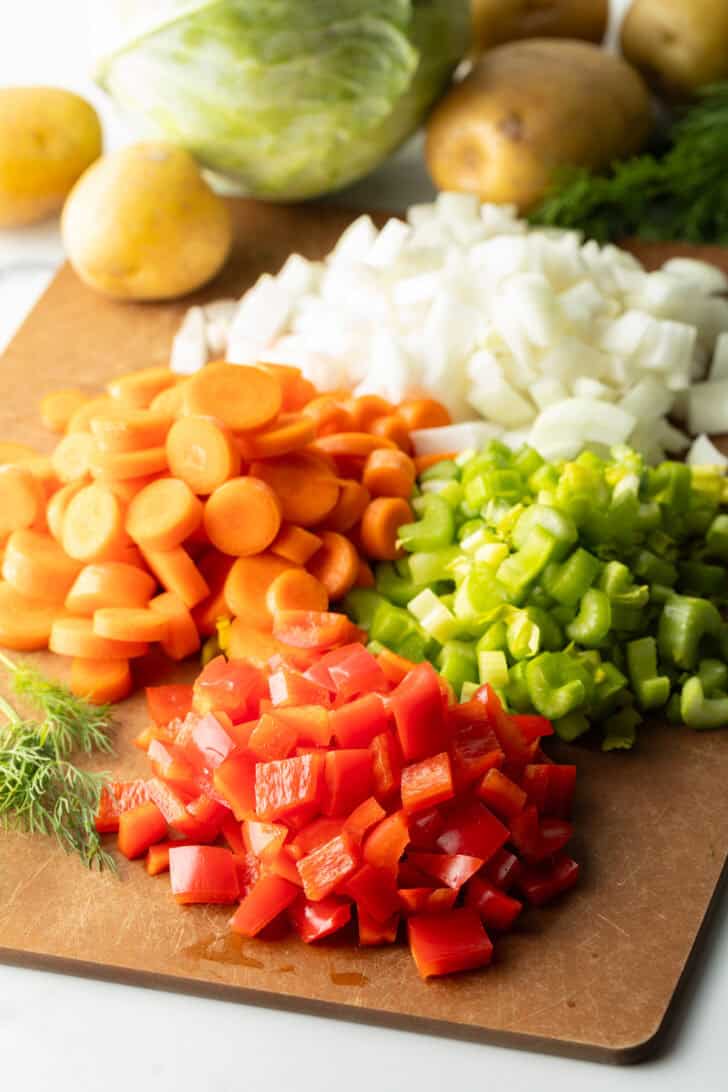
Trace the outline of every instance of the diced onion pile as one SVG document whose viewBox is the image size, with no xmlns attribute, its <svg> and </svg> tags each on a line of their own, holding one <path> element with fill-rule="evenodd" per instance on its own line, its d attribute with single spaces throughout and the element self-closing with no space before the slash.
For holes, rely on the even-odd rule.
<svg viewBox="0 0 728 1092">
<path fill-rule="evenodd" d="M 351 223 L 323 262 L 292 254 L 276 276 L 264 274 L 237 304 L 231 299 L 189 309 L 175 340 L 171 368 L 187 375 L 221 354 L 233 363 L 295 363 L 319 389 L 352 387 L 357 394 L 376 393 L 394 402 L 428 392 L 448 406 L 457 425 L 424 432 L 416 439 L 419 453 L 462 450 L 499 436 L 514 446 L 527 441 L 549 459 L 570 458 L 585 446 L 607 447 L 628 442 L 653 462 L 689 447 L 688 437 L 667 418 L 678 417 L 692 434 L 728 431 L 728 299 L 728 278 L 711 264 L 683 258 L 669 260 L 658 272 L 648 273 L 632 255 L 612 245 L 600 246 L 571 231 L 530 229 L 509 206 L 482 205 L 471 195 L 441 193 L 434 203 L 410 207 L 406 222 L 392 217 L 379 231 L 367 215 Z"/>
</svg>

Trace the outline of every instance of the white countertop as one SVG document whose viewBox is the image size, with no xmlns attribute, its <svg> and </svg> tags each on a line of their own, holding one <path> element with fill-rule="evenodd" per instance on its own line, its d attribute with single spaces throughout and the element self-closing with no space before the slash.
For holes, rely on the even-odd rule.
<svg viewBox="0 0 728 1092">
<path fill-rule="evenodd" d="M 677 1011 L 671 1043 L 656 1060 L 622 1069 L 420 1035 L 0 965 L 0 1085 L 30 1092 L 127 1092 L 131 1089 L 177 1092 L 181 1089 L 260 1092 L 325 1092 L 343 1087 L 348 1092 L 400 1092 L 406 1086 L 425 1092 L 441 1092 L 444 1085 L 475 1089 L 507 1087 L 508 1092 L 654 1092 L 718 1092 L 727 1088 L 724 1015 L 728 1008 L 728 898 L 722 893 L 702 957 L 693 968 Z M 88 63 L 83 0 L 0 0 L 0 82 L 65 84 L 91 98 L 104 116 L 108 146 L 124 140 L 127 134 L 85 76 Z M 0 232 L 0 346 L 8 337 L 62 253 L 56 224 L 52 222 L 21 232 Z M 340 199 L 346 203 L 398 208 L 433 193 L 414 147 Z"/>
</svg>

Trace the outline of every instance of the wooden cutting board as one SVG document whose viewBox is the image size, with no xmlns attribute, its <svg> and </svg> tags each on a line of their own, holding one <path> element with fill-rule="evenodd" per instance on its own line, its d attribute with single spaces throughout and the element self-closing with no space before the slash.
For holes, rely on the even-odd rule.
<svg viewBox="0 0 728 1092">
<path fill-rule="evenodd" d="M 243 941 L 227 931 L 230 908 L 180 908 L 171 900 L 166 877 L 148 878 L 141 863 L 120 862 L 120 876 L 90 874 L 43 838 L 0 834 L 0 957 L 6 961 L 318 1013 L 619 1062 L 639 1059 L 660 1042 L 667 1014 L 715 894 L 728 854 L 728 733 L 697 734 L 686 729 L 643 729 L 635 753 L 606 755 L 581 747 L 555 746 L 552 754 L 578 765 L 575 854 L 583 864 L 583 880 L 575 892 L 550 909 L 525 912 L 515 933 L 498 942 L 493 968 L 454 979 L 422 983 L 404 947 L 359 951 L 349 938 L 307 947 L 291 937 L 273 942 Z M 171 337 L 188 302 L 171 305 L 126 305 L 109 303 L 82 286 L 68 267 L 63 268 L 0 361 L 0 436 L 49 449 L 54 441 L 41 427 L 35 407 L 42 392 L 70 384 L 94 391 L 114 374 L 167 360 Z M 311 207 L 273 207 L 236 201 L 237 247 L 226 272 L 199 299 L 239 294 L 263 270 L 275 271 L 292 249 L 316 258 L 327 251 L 350 217 L 341 211 Z M 145 722 L 143 702 L 137 697 L 119 706 L 118 755 L 104 766 L 121 778 L 145 773 L 145 760 L 129 743 Z M 676 248 L 642 248 L 639 254 L 651 265 Z M 59 657 L 33 656 L 44 669 L 63 674 Z M 708 255 L 728 269 L 728 252 L 714 251 Z"/>
</svg>

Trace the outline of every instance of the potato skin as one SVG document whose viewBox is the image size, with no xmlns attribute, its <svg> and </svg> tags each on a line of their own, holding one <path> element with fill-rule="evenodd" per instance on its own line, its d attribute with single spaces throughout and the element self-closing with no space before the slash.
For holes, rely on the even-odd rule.
<svg viewBox="0 0 728 1092">
<path fill-rule="evenodd" d="M 609 0 L 543 0 L 535 5 L 532 0 L 472 0 L 473 33 L 477 51 L 482 51 L 513 40 L 536 37 L 574 38 L 598 43 L 602 41 L 606 32 L 609 16 Z"/>
<path fill-rule="evenodd" d="M 17 227 L 42 220 L 60 210 L 68 193 L 80 175 L 102 152 L 102 134 L 98 117 L 92 106 L 76 94 L 58 87 L 0 87 L 0 228 Z"/>
<path fill-rule="evenodd" d="M 99 160 L 78 180 L 64 207 L 61 223 L 63 239 L 70 262 L 82 280 L 105 295 L 119 299 L 140 300 L 169 299 L 189 293 L 211 279 L 223 265 L 232 244 L 232 223 L 228 206 L 209 188 L 191 154 L 164 142 L 146 142 L 123 148 Z"/>
<path fill-rule="evenodd" d="M 622 23 L 620 43 L 623 54 L 642 74 L 660 95 L 674 99 L 687 98 L 702 86 L 728 78 L 728 0 L 634 0 Z"/>
<path fill-rule="evenodd" d="M 499 46 L 478 59 L 469 75 L 447 94 L 432 114 L 427 129 L 425 151 L 428 168 L 435 184 L 441 189 L 474 192 L 484 201 L 516 204 L 521 212 L 530 209 L 544 196 L 555 170 L 566 164 L 601 169 L 618 157 L 632 154 L 640 149 L 649 131 L 651 115 L 650 97 L 641 78 L 625 61 L 584 42 L 555 39 L 533 39 Z"/>
</svg>

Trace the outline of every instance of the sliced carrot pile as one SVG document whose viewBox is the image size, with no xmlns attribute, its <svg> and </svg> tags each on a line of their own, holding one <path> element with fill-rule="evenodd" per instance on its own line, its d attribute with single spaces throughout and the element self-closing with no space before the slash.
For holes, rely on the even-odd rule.
<svg viewBox="0 0 728 1092">
<path fill-rule="evenodd" d="M 74 389 L 53 391 L 42 400 L 41 415 L 50 430 L 64 432 L 50 457 L 8 440 L 0 443 L 0 643 L 21 651 L 44 648 L 71 657 L 73 690 L 99 702 L 119 700 L 132 687 L 128 661 L 145 657 L 152 643 L 173 661 L 196 654 L 202 641 L 217 636 L 230 655 L 263 665 L 282 651 L 273 618 L 284 619 L 295 638 L 302 617 L 324 615 L 332 632 L 350 634 L 350 623 L 329 611 L 354 586 L 371 586 L 375 580 L 368 561 L 396 558 L 398 526 L 413 519 L 408 502 L 416 477 L 408 430 L 447 422 L 447 411 L 429 399 L 412 400 L 399 407 L 375 395 L 353 397 L 349 391 L 318 392 L 294 366 L 262 363 L 254 367 L 214 362 L 188 379 L 156 366 L 116 378 L 96 397 Z M 311 651 L 304 644 L 298 652 L 304 668 Z"/>
</svg>

